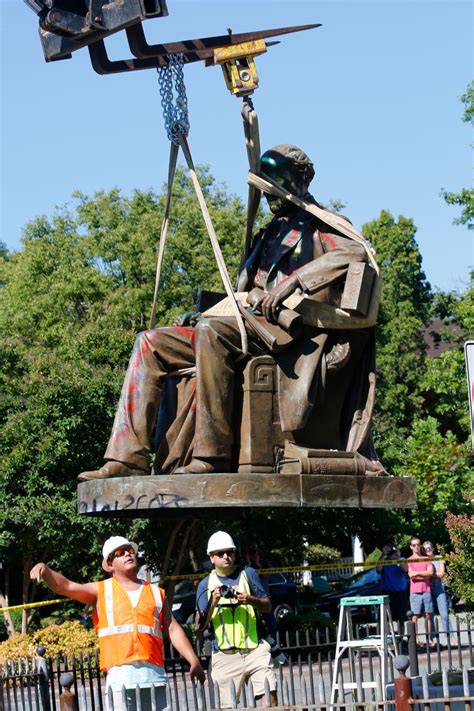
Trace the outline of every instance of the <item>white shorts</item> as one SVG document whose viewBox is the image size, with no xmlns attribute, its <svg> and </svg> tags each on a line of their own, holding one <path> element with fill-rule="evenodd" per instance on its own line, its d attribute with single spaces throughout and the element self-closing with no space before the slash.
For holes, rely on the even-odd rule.
<svg viewBox="0 0 474 711">
<path fill-rule="evenodd" d="M 136 711 L 137 707 L 137 701 L 136 699 L 137 693 L 135 689 L 125 689 L 126 699 L 124 704 L 122 691 L 114 690 L 107 692 L 107 707 L 108 711 Z M 142 711 L 151 711 L 152 707 L 151 700 L 151 692 L 155 697 L 157 711 L 168 711 L 167 698 L 167 686 L 155 686 L 154 689 L 148 688 L 141 688 L 139 692 L 140 694 L 141 707 Z M 110 699 L 112 695 L 112 704 Z"/>
</svg>

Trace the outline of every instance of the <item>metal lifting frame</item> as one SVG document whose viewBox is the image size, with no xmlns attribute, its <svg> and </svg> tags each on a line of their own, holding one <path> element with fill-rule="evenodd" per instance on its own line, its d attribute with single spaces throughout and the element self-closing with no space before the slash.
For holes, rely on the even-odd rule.
<svg viewBox="0 0 474 711">
<path fill-rule="evenodd" d="M 235 82 L 252 75 L 252 57 L 248 66 L 243 66 L 237 71 L 238 59 L 233 59 L 229 48 L 252 41 L 255 45 L 252 52 L 247 52 L 247 56 L 263 53 L 273 42 L 265 43 L 265 37 L 272 37 L 313 28 L 321 25 L 313 24 L 236 34 L 229 31 L 227 35 L 193 39 L 163 44 L 148 44 L 142 25 L 144 19 L 164 17 L 168 15 L 167 0 L 24 0 L 39 17 L 39 34 L 46 62 L 71 58 L 73 52 L 84 47 L 88 47 L 93 68 L 100 74 L 127 72 L 169 66 L 169 55 L 182 53 L 184 63 L 202 61 L 211 64 L 227 62 L 228 67 L 234 64 L 229 73 L 236 73 Z M 125 31 L 130 50 L 134 57 L 115 61 L 109 60 L 104 39 L 122 30 Z M 228 58 L 215 56 L 218 50 L 229 54 Z"/>
</svg>

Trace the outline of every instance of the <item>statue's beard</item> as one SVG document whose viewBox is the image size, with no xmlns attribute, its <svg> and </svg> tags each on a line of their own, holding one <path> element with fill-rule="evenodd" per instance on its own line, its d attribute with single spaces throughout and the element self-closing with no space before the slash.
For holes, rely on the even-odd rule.
<svg viewBox="0 0 474 711">
<path fill-rule="evenodd" d="M 290 207 L 290 203 L 286 199 L 282 198 L 277 198 L 267 197 L 267 202 L 271 213 L 276 216 L 280 216 L 286 213 Z"/>
<path fill-rule="evenodd" d="M 283 198 L 278 197 L 268 194 L 270 195 L 265 195 L 271 213 L 276 216 L 280 216 L 288 214 L 294 209 L 294 205 L 289 201 Z M 281 187 L 297 197 L 303 198 L 307 194 L 308 186 L 301 181 L 288 180 Z"/>
<path fill-rule="evenodd" d="M 288 200 L 284 198 L 274 197 L 275 196 L 265 195 L 269 208 L 270 212 L 275 216 L 284 216 L 288 215 L 296 210 L 298 207 Z"/>
</svg>

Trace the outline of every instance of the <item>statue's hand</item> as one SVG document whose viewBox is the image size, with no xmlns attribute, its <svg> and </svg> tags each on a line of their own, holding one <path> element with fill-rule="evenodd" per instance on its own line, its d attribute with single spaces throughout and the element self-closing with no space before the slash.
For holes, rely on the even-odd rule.
<svg viewBox="0 0 474 711">
<path fill-rule="evenodd" d="M 275 322 L 282 302 L 298 288 L 299 284 L 296 276 L 289 276 L 273 288 L 266 292 L 259 304 L 258 307 L 268 321 Z"/>
<path fill-rule="evenodd" d="M 182 327 L 191 326 L 195 326 L 201 314 L 199 312 L 189 311 L 184 313 L 180 316 L 174 321 L 173 326 L 184 326 Z"/>
</svg>

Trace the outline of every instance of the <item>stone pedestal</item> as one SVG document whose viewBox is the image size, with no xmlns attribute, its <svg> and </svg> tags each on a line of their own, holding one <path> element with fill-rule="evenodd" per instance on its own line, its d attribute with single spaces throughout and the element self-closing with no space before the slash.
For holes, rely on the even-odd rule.
<svg viewBox="0 0 474 711">
<path fill-rule="evenodd" d="M 268 473 L 215 473 L 203 475 L 138 476 L 82 482 L 78 486 L 78 512 L 82 514 L 131 517 L 163 515 L 166 511 L 177 516 L 179 511 L 184 509 L 189 513 L 205 513 L 206 509 L 225 509 L 271 507 L 303 508 L 308 507 L 411 508 L 416 505 L 415 478 L 405 477 L 354 475 L 282 474 Z"/>
</svg>

